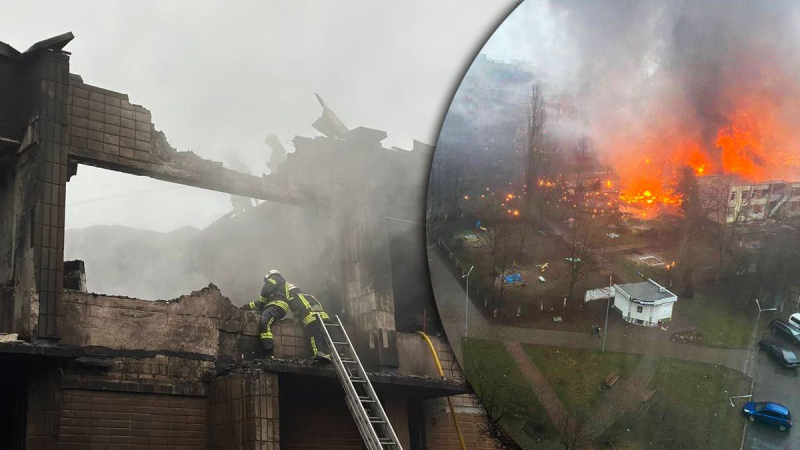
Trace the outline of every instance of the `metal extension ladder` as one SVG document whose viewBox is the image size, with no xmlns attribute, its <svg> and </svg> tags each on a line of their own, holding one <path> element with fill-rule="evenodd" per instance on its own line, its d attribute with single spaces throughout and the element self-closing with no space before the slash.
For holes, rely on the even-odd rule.
<svg viewBox="0 0 800 450">
<path fill-rule="evenodd" d="M 402 450 L 400 443 L 376 394 L 344 328 L 338 316 L 333 316 L 332 321 L 325 323 L 318 315 L 318 319 L 322 326 L 323 335 L 331 352 L 331 361 L 345 391 L 346 402 L 368 450 Z"/>
</svg>

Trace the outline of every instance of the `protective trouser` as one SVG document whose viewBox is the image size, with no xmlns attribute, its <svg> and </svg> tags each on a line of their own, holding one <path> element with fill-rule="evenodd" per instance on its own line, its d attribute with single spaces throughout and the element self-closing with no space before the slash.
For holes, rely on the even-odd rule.
<svg viewBox="0 0 800 450">
<path fill-rule="evenodd" d="M 318 314 L 320 315 L 323 321 L 327 322 L 329 318 L 327 314 L 323 311 L 310 311 L 302 320 L 304 328 L 305 334 L 308 338 L 310 342 L 311 350 L 313 356 L 324 355 L 329 356 L 331 352 L 323 336 L 322 325 L 318 318 Z"/>
<path fill-rule="evenodd" d="M 272 356 L 274 349 L 272 326 L 275 322 L 283 318 L 287 313 L 289 309 L 288 303 L 282 300 L 273 300 L 268 303 L 261 314 L 260 327 L 260 338 L 265 356 Z"/>
</svg>

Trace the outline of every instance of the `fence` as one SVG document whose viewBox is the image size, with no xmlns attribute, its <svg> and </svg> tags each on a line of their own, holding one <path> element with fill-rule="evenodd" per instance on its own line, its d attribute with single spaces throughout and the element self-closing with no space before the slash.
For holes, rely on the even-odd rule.
<svg viewBox="0 0 800 450">
<path fill-rule="evenodd" d="M 433 241 L 440 251 L 442 252 L 443 256 L 447 256 L 455 275 L 461 278 L 462 283 L 466 286 L 467 284 L 467 278 L 465 276 L 469 270 L 457 257 L 455 254 L 437 234 L 432 233 Z M 476 281 L 473 277 L 473 282 L 469 284 L 469 296 L 473 301 L 480 298 L 480 289 L 477 285 Z M 477 306 L 487 306 L 478 304 Z"/>
</svg>

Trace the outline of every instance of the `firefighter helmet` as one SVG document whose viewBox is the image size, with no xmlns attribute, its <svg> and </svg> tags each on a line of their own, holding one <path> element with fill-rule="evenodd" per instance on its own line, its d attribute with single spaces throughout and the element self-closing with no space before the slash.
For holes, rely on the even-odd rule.
<svg viewBox="0 0 800 450">
<path fill-rule="evenodd" d="M 275 274 L 280 275 L 279 271 L 276 269 L 272 269 L 267 272 L 265 276 L 265 279 L 269 277 L 270 276 Z"/>
</svg>

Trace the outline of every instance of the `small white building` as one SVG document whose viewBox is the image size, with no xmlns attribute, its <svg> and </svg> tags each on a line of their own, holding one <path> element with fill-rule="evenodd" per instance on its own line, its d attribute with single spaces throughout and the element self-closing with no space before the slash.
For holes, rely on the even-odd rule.
<svg viewBox="0 0 800 450">
<path fill-rule="evenodd" d="M 657 326 L 658 322 L 669 322 L 672 317 L 673 304 L 677 301 L 677 296 L 653 280 L 643 282 L 619 285 L 614 285 L 614 307 L 622 313 L 623 319 L 631 323 L 647 326 Z"/>
</svg>

